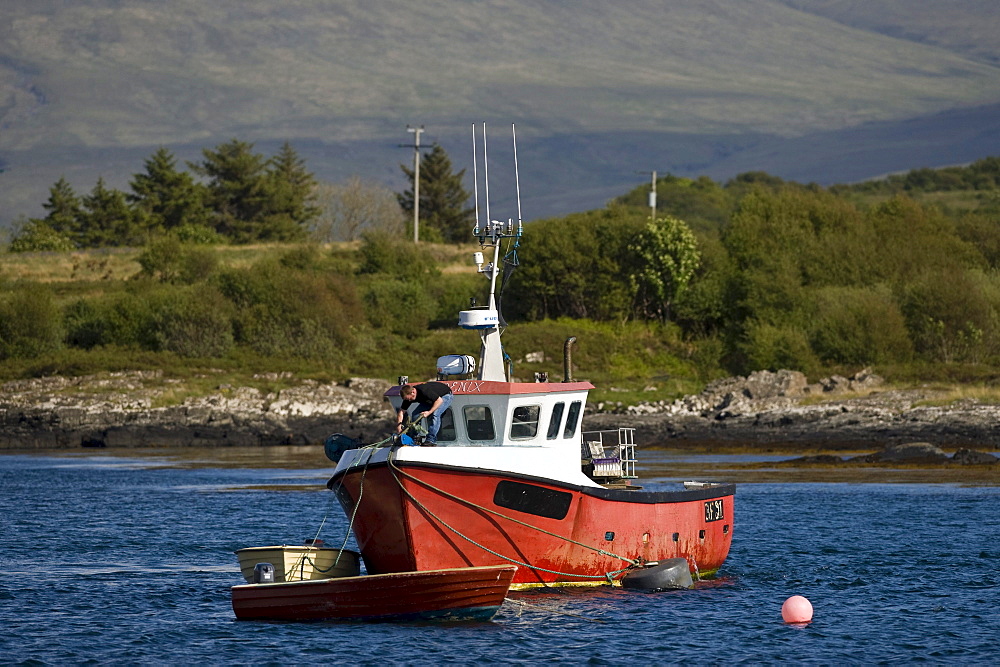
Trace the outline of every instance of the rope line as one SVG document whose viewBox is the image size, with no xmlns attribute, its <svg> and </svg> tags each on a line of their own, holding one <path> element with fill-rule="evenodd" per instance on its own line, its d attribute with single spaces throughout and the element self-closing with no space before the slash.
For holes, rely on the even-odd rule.
<svg viewBox="0 0 1000 667">
<path fill-rule="evenodd" d="M 564 576 L 586 579 L 606 579 L 610 584 L 614 581 L 613 576 L 627 571 L 633 567 L 640 564 L 638 561 L 626 558 L 548 531 L 494 511 L 448 493 L 410 475 L 396 466 L 390 451 L 388 462 L 394 478 L 400 488 L 415 505 L 428 514 L 441 524 L 463 539 L 495 556 L 520 566 L 526 567 L 533 570 Z M 405 487 L 396 475 L 397 472 L 406 477 L 420 484 L 424 485 L 445 496 L 455 500 L 549 535 L 566 541 L 630 563 L 628 567 L 621 569 L 607 572 L 603 575 L 590 575 L 562 572 L 533 565 L 502 554 L 477 542 L 449 524 L 429 509 L 411 494 Z"/>
<path fill-rule="evenodd" d="M 391 435 L 381 441 L 354 450 L 360 452 L 370 450 L 365 461 L 359 485 L 359 493 L 351 513 L 344 540 L 333 565 L 325 569 L 319 567 L 308 554 L 304 554 L 303 560 L 295 565 L 304 567 L 304 562 L 309 562 L 317 571 L 325 573 L 336 568 L 349 540 L 364 492 L 364 481 L 374 451 L 389 444 L 390 448 L 387 461 L 391 474 L 402 492 L 419 508 L 456 535 L 477 547 L 501 559 L 535 571 L 575 578 L 597 580 L 604 579 L 610 584 L 614 583 L 614 577 L 642 564 L 642 560 L 628 558 L 592 545 L 587 544 L 528 523 L 447 492 L 406 472 L 397 466 L 391 442 L 395 436 Z M 572 544 L 627 563 L 627 567 L 606 572 L 602 575 L 590 575 L 565 572 L 540 567 L 505 555 L 477 542 L 446 522 L 415 497 L 403 484 L 400 475 L 454 501 Z M 327 520 L 338 490 L 343 486 L 345 474 L 340 479 L 316 534 L 313 543 L 317 540 Z M 421 435 L 427 432 L 421 423 L 425 417 L 421 416 L 404 427 L 403 432 L 411 431 Z"/>
<path fill-rule="evenodd" d="M 585 548 L 595 551 L 599 554 L 619 559 L 633 566 L 641 565 L 641 560 L 629 558 L 620 555 L 552 532 L 472 502 L 466 499 L 456 496 L 410 474 L 397 467 L 390 458 L 389 465 L 401 474 L 417 483 L 453 500 L 484 511 L 499 517 L 576 545 Z"/>
<path fill-rule="evenodd" d="M 333 564 L 328 568 L 321 568 L 306 552 L 294 566 L 301 567 L 301 574 L 304 579 L 304 566 L 307 561 L 317 572 L 326 573 L 336 569 L 349 540 L 355 519 L 363 494 L 364 481 L 371 459 L 370 453 L 365 462 L 359 486 L 359 494 L 351 514 L 349 522 L 342 545 Z M 333 493 L 328 503 L 326 513 L 322 520 L 313 540 L 314 546 L 328 518 L 333 502 L 337 497 L 337 492 L 342 487 L 344 476 L 341 476 L 336 489 L 332 489 Z M 378 443 L 358 448 L 358 451 L 369 449 L 376 450 L 392 439 L 392 435 Z"/>
</svg>

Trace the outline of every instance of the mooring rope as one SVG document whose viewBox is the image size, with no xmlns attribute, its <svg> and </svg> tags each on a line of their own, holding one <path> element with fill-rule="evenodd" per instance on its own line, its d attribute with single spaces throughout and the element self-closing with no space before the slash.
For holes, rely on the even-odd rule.
<svg viewBox="0 0 1000 667">
<path fill-rule="evenodd" d="M 497 557 L 533 570 L 564 576 L 586 579 L 604 579 L 613 584 L 614 576 L 641 564 L 638 560 L 629 558 L 568 538 L 489 509 L 467 500 L 453 495 L 407 473 L 395 465 L 391 451 L 387 460 L 395 480 L 400 488 L 414 504 L 461 538 Z M 428 508 L 410 493 L 395 474 L 398 473 L 451 499 L 565 541 L 629 563 L 628 567 L 619 570 L 609 571 L 602 576 L 571 573 L 553 570 L 530 564 L 502 554 L 477 542 L 449 524 Z"/>
<path fill-rule="evenodd" d="M 614 577 L 642 564 L 642 560 L 628 558 L 592 545 L 552 532 L 454 495 L 412 475 L 398 467 L 391 448 L 386 460 L 395 481 L 403 493 L 419 508 L 458 536 L 485 551 L 499 558 L 531 570 L 569 577 L 597 580 L 604 579 L 610 584 L 614 582 Z M 603 576 L 571 573 L 544 568 L 505 555 L 477 542 L 446 522 L 415 497 L 403 484 L 397 473 L 449 499 L 578 546 L 627 563 L 628 567 L 606 572 Z M 359 485 L 359 493 L 351 513 L 344 541 L 333 565 L 329 568 L 320 568 L 307 554 L 303 557 L 317 570 L 324 573 L 336 568 L 349 539 L 363 495 L 365 477 L 373 454 L 367 453 Z M 317 540 L 328 518 L 332 503 L 343 484 L 345 473 L 338 483 L 313 542 Z M 393 440 L 394 436 L 390 436 L 379 442 L 359 448 L 353 451 L 375 450 L 385 446 Z M 406 430 L 414 429 L 418 434 L 427 432 L 421 425 L 422 416 L 407 425 Z"/>
<path fill-rule="evenodd" d="M 349 540 L 355 519 L 363 494 L 364 481 L 371 458 L 370 452 L 366 459 L 359 484 L 359 493 L 350 517 L 349 522 L 342 545 L 333 564 L 328 568 L 322 568 L 306 553 L 301 557 L 317 571 L 324 573 L 336 569 Z M 337 493 L 342 486 L 345 475 L 342 475 L 338 482 L 336 489 L 330 489 L 334 492 L 327 504 L 327 510 L 315 535 L 312 542 L 314 546 L 329 516 L 333 503 L 337 498 Z M 365 446 L 352 451 L 376 450 L 392 440 L 391 436 L 379 442 Z M 301 559 L 296 565 L 305 565 Z"/>
</svg>

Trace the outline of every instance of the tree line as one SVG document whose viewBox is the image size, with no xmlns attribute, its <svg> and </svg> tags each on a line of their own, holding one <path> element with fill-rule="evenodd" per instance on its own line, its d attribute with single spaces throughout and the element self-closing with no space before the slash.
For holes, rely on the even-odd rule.
<svg viewBox="0 0 1000 667">
<path fill-rule="evenodd" d="M 903 193 L 862 202 L 840 188 L 788 182 L 763 173 L 748 173 L 725 182 L 664 176 L 656 185 L 660 210 L 654 221 L 645 205 L 648 186 L 640 186 L 600 209 L 526 224 L 519 254 L 521 266 L 509 282 L 503 302 L 508 323 L 587 319 L 613 327 L 649 326 L 706 369 L 740 374 L 759 369 L 795 368 L 810 373 L 872 365 L 883 368 L 994 367 L 1000 365 L 1000 202 L 988 188 L 972 208 L 946 210 Z M 406 347 L 435 328 L 454 329 L 455 313 L 486 290 L 485 282 L 476 273 L 440 273 L 429 247 L 416 246 L 399 233 L 370 230 L 356 249 L 292 244 L 284 255 L 246 268 L 220 267 L 215 250 L 169 234 L 147 244 L 139 257 L 140 275 L 92 296 L 56 296 L 51 287 L 34 283 L 13 283 L 0 300 L 0 359 L 29 358 L 68 349 L 127 349 L 216 358 L 245 353 L 305 358 L 372 360 L 386 356 L 386 345 Z M 373 332 L 383 344 L 372 347 Z"/>
<path fill-rule="evenodd" d="M 344 184 L 319 183 L 288 141 L 272 157 L 256 152 L 253 144 L 235 139 L 203 151 L 201 160 L 187 163 L 188 170 L 181 168 L 172 152 L 162 146 L 144 161 L 144 170 L 132 176 L 127 193 L 109 187 L 101 177 L 90 192 L 80 196 L 63 177 L 50 188 L 48 200 L 43 204 L 46 216 L 21 221 L 8 248 L 11 252 L 62 251 L 85 248 L 139 246 L 168 233 L 186 242 L 209 243 L 301 242 L 311 238 L 319 241 L 353 240 L 366 230 L 401 231 L 405 212 L 413 210 L 413 171 L 401 165 L 411 187 L 398 195 L 381 186 L 354 177 Z M 464 170 L 454 174 L 448 154 L 437 144 L 422 158 L 420 215 L 427 241 L 465 241 L 471 211 L 466 205 L 469 195 L 462 186 Z"/>
<path fill-rule="evenodd" d="M 695 238 L 698 257 L 692 271 L 677 243 L 649 243 L 649 212 L 644 207 L 647 188 L 640 187 L 614 201 L 605 209 L 533 224 L 519 256 L 525 266 L 520 281 L 511 285 L 518 315 L 525 318 L 584 317 L 608 321 L 638 319 L 666 319 L 682 338 L 697 344 L 728 372 L 786 368 L 814 371 L 870 365 L 957 364 L 1000 365 L 1000 202 L 995 185 L 973 207 L 950 212 L 902 193 L 860 204 L 845 195 L 845 190 L 864 191 L 864 186 L 825 188 L 788 182 L 754 172 L 720 185 L 708 178 L 688 179 L 667 176 L 656 185 L 661 209 L 685 220 Z M 992 158 L 958 171 L 974 180 L 1000 163 Z"/>
</svg>

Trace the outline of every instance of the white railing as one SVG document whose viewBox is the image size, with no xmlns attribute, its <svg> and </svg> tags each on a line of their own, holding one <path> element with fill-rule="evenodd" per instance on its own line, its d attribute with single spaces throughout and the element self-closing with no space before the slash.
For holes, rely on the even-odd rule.
<svg viewBox="0 0 1000 667">
<path fill-rule="evenodd" d="M 634 428 L 618 428 L 617 430 L 595 431 L 583 432 L 584 449 L 589 449 L 594 465 L 594 477 L 618 477 L 628 479 L 635 479 L 635 453 Z"/>
</svg>

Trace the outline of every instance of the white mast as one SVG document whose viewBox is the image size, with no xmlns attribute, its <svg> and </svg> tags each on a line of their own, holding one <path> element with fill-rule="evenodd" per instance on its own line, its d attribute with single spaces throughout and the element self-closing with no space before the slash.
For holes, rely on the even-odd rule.
<svg viewBox="0 0 1000 667">
<path fill-rule="evenodd" d="M 477 162 L 475 132 L 475 125 L 472 123 L 473 156 L 474 189 L 475 211 L 475 220 L 474 235 L 479 235 L 479 206 L 478 187 Z"/>
<path fill-rule="evenodd" d="M 478 376 L 479 380 L 510 381 L 506 373 L 503 351 L 500 340 L 501 332 L 496 290 L 496 284 L 501 265 L 500 248 L 504 238 L 519 237 L 522 232 L 519 187 L 519 181 L 517 185 L 518 225 L 515 231 L 510 220 L 505 231 L 504 223 L 490 219 L 489 204 L 488 154 L 487 148 L 486 127 L 483 123 L 486 224 L 480 226 L 478 214 L 478 192 L 477 171 L 474 166 L 474 177 L 476 192 L 476 225 L 474 231 L 483 249 L 492 248 L 492 262 L 483 266 L 483 252 L 474 253 L 480 273 L 485 273 L 490 280 L 489 300 L 487 307 L 464 311 L 459 314 L 459 327 L 480 330 L 482 342 Z M 474 163 L 476 159 L 474 126 L 473 129 L 473 143 Z M 517 182 L 516 141 L 515 135 L 515 176 Z"/>
</svg>

